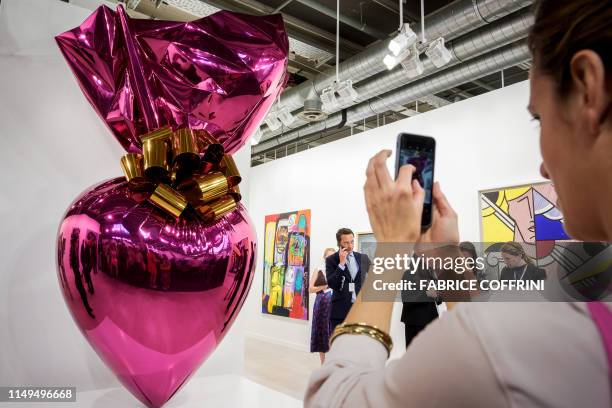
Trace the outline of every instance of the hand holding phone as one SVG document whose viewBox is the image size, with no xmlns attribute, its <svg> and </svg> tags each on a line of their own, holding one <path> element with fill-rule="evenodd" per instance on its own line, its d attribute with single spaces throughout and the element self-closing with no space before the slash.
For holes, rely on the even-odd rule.
<svg viewBox="0 0 612 408">
<path fill-rule="evenodd" d="M 378 242 L 401 243 L 413 243 L 418 241 L 422 233 L 421 224 L 422 209 L 425 192 L 418 182 L 411 179 L 414 171 L 414 166 L 403 166 L 394 182 L 386 164 L 386 160 L 391 154 L 391 150 L 383 150 L 370 159 L 366 172 L 366 181 L 364 187 L 365 202 L 371 227 Z"/>
<path fill-rule="evenodd" d="M 348 250 L 345 248 L 341 247 L 339 251 L 340 265 L 344 265 L 346 261 L 348 254 Z"/>
</svg>

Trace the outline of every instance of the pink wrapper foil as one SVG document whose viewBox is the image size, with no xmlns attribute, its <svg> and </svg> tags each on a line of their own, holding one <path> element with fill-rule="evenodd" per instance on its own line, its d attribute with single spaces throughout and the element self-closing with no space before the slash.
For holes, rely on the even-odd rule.
<svg viewBox="0 0 612 408">
<path fill-rule="evenodd" d="M 233 153 L 241 147 L 260 124 L 286 83 L 286 69 L 288 58 L 288 41 L 281 15 L 255 16 L 225 11 L 191 22 L 130 19 L 119 4 L 116 12 L 105 6 L 99 7 L 78 27 L 56 36 L 56 40 L 86 97 L 127 152 L 140 153 L 142 149 L 139 136 L 168 124 L 175 130 L 179 128 L 205 129 L 223 145 L 226 153 Z"/>
</svg>

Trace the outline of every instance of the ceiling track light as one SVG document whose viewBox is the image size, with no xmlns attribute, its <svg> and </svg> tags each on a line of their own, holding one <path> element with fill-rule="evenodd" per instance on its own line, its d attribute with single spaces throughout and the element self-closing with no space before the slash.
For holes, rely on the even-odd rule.
<svg viewBox="0 0 612 408">
<path fill-rule="evenodd" d="M 260 141 L 263 135 L 260 129 L 258 127 L 255 132 L 251 137 L 250 141 L 251 145 L 257 145 Z"/>
<path fill-rule="evenodd" d="M 282 125 L 281 121 L 274 115 L 270 114 L 269 113 L 265 120 L 265 122 L 269 129 L 273 131 L 279 129 Z"/>
<path fill-rule="evenodd" d="M 392 69 L 406 59 L 410 57 L 411 57 L 411 52 L 412 54 L 411 48 L 406 48 L 408 49 L 403 50 L 400 54 L 396 56 L 389 54 L 388 54 L 384 57 L 383 62 L 389 71 L 390 70 Z"/>
<path fill-rule="evenodd" d="M 415 44 L 413 46 L 410 53 L 410 57 L 405 59 L 401 63 L 403 68 L 409 77 L 412 78 L 417 77 L 423 74 L 424 70 L 424 65 L 420 59 L 418 50 Z"/>
<path fill-rule="evenodd" d="M 270 111 L 267 115 L 264 121 L 272 131 L 279 129 L 283 125 L 288 127 L 292 124 L 295 119 L 294 115 L 290 111 L 287 106 L 280 106 L 277 102 L 276 108 Z"/>
<path fill-rule="evenodd" d="M 286 127 L 290 126 L 295 119 L 294 115 L 292 114 L 286 106 L 281 106 L 276 112 L 277 116 L 280 120 Z"/>
<path fill-rule="evenodd" d="M 415 32 L 410 28 L 408 24 L 404 23 L 401 27 L 398 34 L 388 43 L 388 48 L 390 52 L 384 57 L 383 62 L 388 69 L 391 70 L 410 55 L 410 48 L 417 44 L 418 38 Z"/>
<path fill-rule="evenodd" d="M 452 54 L 445 45 L 444 38 L 440 37 L 428 44 L 425 53 L 431 60 L 434 65 L 438 68 L 442 67 L 447 64 L 452 60 Z"/>
<path fill-rule="evenodd" d="M 320 97 L 323 110 L 327 112 L 333 112 L 343 106 L 357 101 L 358 97 L 358 92 L 353 88 L 352 80 L 348 79 L 344 81 L 335 82 L 328 88 L 324 89 Z"/>
</svg>

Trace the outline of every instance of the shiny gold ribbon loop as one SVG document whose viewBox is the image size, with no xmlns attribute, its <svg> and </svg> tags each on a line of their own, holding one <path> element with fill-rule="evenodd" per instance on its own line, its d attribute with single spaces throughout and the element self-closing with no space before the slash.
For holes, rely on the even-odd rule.
<svg viewBox="0 0 612 408">
<path fill-rule="evenodd" d="M 239 171 L 235 162 L 232 156 L 225 154 L 220 163 L 220 168 L 222 172 L 226 175 L 229 181 L 231 187 L 236 187 L 241 181 L 241 177 Z"/>
<path fill-rule="evenodd" d="M 131 192 L 136 194 L 140 192 L 142 197 L 172 216 L 180 218 L 188 207 L 195 210 L 199 217 L 208 223 L 216 222 L 225 215 L 236 209 L 241 197 L 238 185 L 242 179 L 232 156 L 225 154 L 223 146 L 205 130 L 180 129 L 174 132 L 168 126 L 149 133 L 141 137 L 143 154 L 126 154 L 120 161 Z M 204 152 L 201 161 L 199 152 Z M 173 164 L 171 173 L 170 164 Z"/>
<path fill-rule="evenodd" d="M 191 129 L 183 128 L 174 132 L 171 139 L 172 143 L 173 165 L 171 175 L 171 184 L 175 186 L 190 178 L 200 168 L 200 156 L 195 134 Z"/>
<path fill-rule="evenodd" d="M 135 179 L 144 178 L 143 157 L 141 154 L 128 153 L 121 158 L 121 166 L 127 181 L 131 181 Z"/>
<path fill-rule="evenodd" d="M 237 203 L 232 195 L 227 195 L 211 203 L 210 206 L 215 216 L 215 221 L 219 220 L 222 217 L 237 208 Z"/>
<path fill-rule="evenodd" d="M 190 129 L 182 128 L 173 133 L 172 138 L 172 150 L 174 163 L 182 161 L 189 161 L 191 162 L 199 159 L 198 153 L 199 152 L 194 132 Z"/>
<path fill-rule="evenodd" d="M 237 208 L 237 201 L 233 195 L 226 195 L 210 203 L 198 206 L 196 210 L 200 216 L 204 219 L 205 222 L 216 222 L 224 216 Z"/>
<path fill-rule="evenodd" d="M 172 135 L 172 130 L 168 126 L 151 132 L 141 137 L 144 161 L 144 168 L 145 174 L 149 177 L 156 177 L 167 174 L 169 170 L 168 155 L 168 148 L 167 143 Z"/>
<path fill-rule="evenodd" d="M 197 177 L 195 180 L 201 193 L 201 202 L 208 203 L 227 194 L 229 187 L 226 176 L 218 172 L 214 172 Z"/>
<path fill-rule="evenodd" d="M 196 137 L 191 130 L 186 128 L 182 128 L 173 133 L 172 140 L 172 145 L 174 157 L 178 157 L 182 154 L 188 153 L 191 154 L 198 154 L 198 151 L 196 143 Z"/>
<path fill-rule="evenodd" d="M 179 218 L 187 206 L 187 200 L 180 194 L 167 185 L 159 184 L 148 200 L 161 209 L 173 215 L 174 217 Z"/>
</svg>

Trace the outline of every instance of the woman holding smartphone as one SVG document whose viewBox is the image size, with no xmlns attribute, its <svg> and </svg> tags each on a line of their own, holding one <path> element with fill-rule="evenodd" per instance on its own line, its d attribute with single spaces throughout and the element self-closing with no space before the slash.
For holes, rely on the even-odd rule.
<svg viewBox="0 0 612 408">
<path fill-rule="evenodd" d="M 576 407 L 581 406 L 609 408 L 612 404 L 612 303 L 511 303 L 461 304 L 429 326 L 417 336 L 401 358 L 386 364 L 390 344 L 388 335 L 393 302 L 362 302 L 362 291 L 344 322 L 332 336 L 332 344 L 323 367 L 313 373 L 305 398 L 305 407 Z M 541 125 L 542 175 L 553 181 L 564 213 L 566 230 L 572 238 L 589 241 L 612 241 L 612 44 L 612 0 L 541 0 L 537 3 L 536 20 L 528 41 L 534 59 L 530 77 L 531 93 L 528 110 Z M 402 166 L 396 181 L 392 180 L 385 163 L 391 152 L 383 150 L 369 161 L 364 191 L 371 226 L 379 243 L 408 242 L 459 242 L 457 216 L 437 183 L 433 190 L 434 209 L 431 229 L 421 235 L 420 224 L 424 190 L 412 178 L 413 166 Z M 371 286 L 374 276 L 369 276 L 364 287 Z"/>
</svg>

